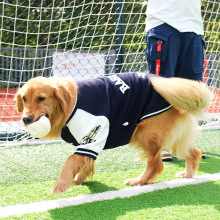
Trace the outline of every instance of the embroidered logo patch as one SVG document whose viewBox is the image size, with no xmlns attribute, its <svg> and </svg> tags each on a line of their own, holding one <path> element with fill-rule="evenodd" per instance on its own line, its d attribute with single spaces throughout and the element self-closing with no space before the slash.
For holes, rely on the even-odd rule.
<svg viewBox="0 0 220 220">
<path fill-rule="evenodd" d="M 100 124 L 99 126 L 97 126 L 92 130 L 88 136 L 86 136 L 83 138 L 81 143 L 82 145 L 92 143 L 96 141 L 95 139 L 94 141 L 94 138 L 97 134 L 101 128 Z"/>
</svg>

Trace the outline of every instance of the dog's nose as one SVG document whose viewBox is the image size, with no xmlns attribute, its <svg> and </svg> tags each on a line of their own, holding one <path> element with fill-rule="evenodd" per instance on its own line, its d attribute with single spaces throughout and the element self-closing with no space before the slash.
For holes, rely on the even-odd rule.
<svg viewBox="0 0 220 220">
<path fill-rule="evenodd" d="M 33 120 L 33 116 L 31 115 L 26 115 L 28 116 L 23 116 L 22 119 L 25 125 L 26 124 L 30 124 Z"/>
</svg>

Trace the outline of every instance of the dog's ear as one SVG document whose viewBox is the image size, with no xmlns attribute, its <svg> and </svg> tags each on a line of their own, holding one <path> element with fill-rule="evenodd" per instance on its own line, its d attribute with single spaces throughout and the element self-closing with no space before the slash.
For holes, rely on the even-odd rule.
<svg viewBox="0 0 220 220">
<path fill-rule="evenodd" d="M 16 93 L 15 98 L 17 110 L 19 113 L 22 112 L 23 112 L 24 106 L 23 107 L 23 102 L 21 97 L 20 90 L 18 90 L 17 95 Z"/>
<path fill-rule="evenodd" d="M 54 90 L 54 97 L 56 98 L 60 105 L 64 113 L 65 112 L 67 114 L 71 114 L 75 103 L 77 90 L 77 87 L 75 83 L 71 81 L 64 79 L 57 81 Z"/>
</svg>

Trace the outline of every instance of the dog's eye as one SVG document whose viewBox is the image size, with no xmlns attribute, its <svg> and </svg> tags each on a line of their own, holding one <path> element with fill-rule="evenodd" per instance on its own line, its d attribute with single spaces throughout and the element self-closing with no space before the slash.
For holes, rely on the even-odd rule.
<svg viewBox="0 0 220 220">
<path fill-rule="evenodd" d="M 45 97 L 40 97 L 37 99 L 38 103 L 43 102 L 45 99 Z"/>
<path fill-rule="evenodd" d="M 24 102 L 26 101 L 26 97 L 25 96 L 22 98 Z"/>
</svg>

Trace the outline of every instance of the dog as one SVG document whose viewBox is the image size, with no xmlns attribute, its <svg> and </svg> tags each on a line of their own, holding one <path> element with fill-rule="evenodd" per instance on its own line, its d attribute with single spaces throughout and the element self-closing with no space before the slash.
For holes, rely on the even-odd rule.
<svg viewBox="0 0 220 220">
<path fill-rule="evenodd" d="M 50 139 L 62 137 L 65 141 L 77 146 L 76 152 L 68 158 L 57 181 L 54 185 L 52 189 L 53 194 L 63 193 L 72 184 L 80 184 L 93 175 L 95 168 L 95 161 L 101 150 L 120 146 L 128 144 L 143 150 L 143 157 L 147 158 L 147 167 L 139 177 L 126 180 L 124 184 L 133 185 L 141 185 L 153 182 L 163 170 L 163 163 L 161 157 L 161 151 L 165 149 L 174 154 L 179 158 L 184 158 L 186 162 L 185 170 L 177 174 L 177 177 L 184 178 L 191 178 L 198 169 L 201 156 L 201 151 L 194 146 L 194 143 L 197 132 L 197 118 L 203 113 L 203 109 L 207 107 L 210 101 L 210 92 L 206 85 L 201 82 L 186 79 L 176 78 L 165 78 L 145 73 L 123 73 L 114 75 L 99 77 L 95 79 L 76 81 L 70 78 L 42 77 L 32 78 L 19 89 L 16 95 L 16 103 L 18 112 L 23 112 L 22 121 L 27 125 L 36 121 L 42 116 L 46 116 L 50 120 L 51 126 L 51 130 L 45 138 Z"/>
</svg>

